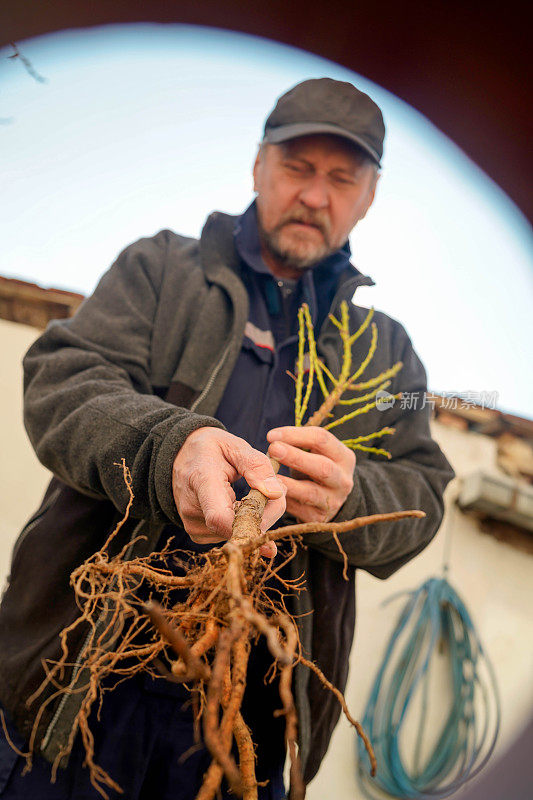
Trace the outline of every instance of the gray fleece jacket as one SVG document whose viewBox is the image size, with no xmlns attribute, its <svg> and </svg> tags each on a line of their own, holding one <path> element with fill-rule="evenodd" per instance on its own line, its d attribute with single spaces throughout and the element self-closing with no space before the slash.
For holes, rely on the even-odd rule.
<svg viewBox="0 0 533 800">
<path fill-rule="evenodd" d="M 38 512 L 26 525 L 15 548 L 10 579 L 0 610 L 0 697 L 23 735 L 29 733 L 36 712 L 24 703 L 43 678 L 41 659 L 58 653 L 58 632 L 77 615 L 68 581 L 71 570 L 100 546 L 107 530 L 124 512 L 129 497 L 116 464 L 123 457 L 131 470 L 135 499 L 123 537 L 147 536 L 129 549 L 131 557 L 153 549 L 165 524 L 181 524 L 172 495 L 172 463 L 185 438 L 199 426 L 223 426 L 213 417 L 240 351 L 248 310 L 247 292 L 239 276 L 241 265 L 233 244 L 234 218 L 215 212 L 208 219 L 199 242 L 165 231 L 127 247 L 72 320 L 53 322 L 25 357 L 25 424 L 38 457 L 56 476 Z M 428 406 L 407 409 L 397 402 L 392 408 L 363 415 L 335 429 L 341 439 L 366 434 L 390 424 L 397 432 L 386 444 L 394 455 L 390 462 L 372 454 L 358 453 L 353 490 L 336 519 L 411 508 L 424 509 L 427 518 L 372 526 L 340 536 L 350 564 L 348 582 L 342 579 L 342 559 L 331 535 L 309 534 L 292 564 L 294 576 L 305 572 L 307 589 L 295 599 L 303 648 L 341 691 L 345 688 L 355 620 L 355 567 L 363 568 L 383 579 L 427 546 L 438 528 L 443 512 L 442 492 L 454 473 L 429 433 Z M 339 713 L 337 702 L 308 671 L 298 668 L 295 678 L 301 755 L 306 782 L 312 779 L 326 750 Z M 425 372 L 401 324 L 378 312 L 379 343 L 371 368 L 374 376 L 400 359 L 404 365 L 390 390 L 423 393 L 426 388 Z M 38 736 L 43 755 L 52 761 L 68 739 L 81 698 L 79 692 L 51 705 L 41 719 Z M 336 328 L 327 319 L 318 338 L 319 353 L 334 374 L 340 371 L 341 352 Z M 331 308 L 335 314 L 342 299 L 350 299 L 358 285 L 370 282 L 355 269 L 352 276 L 343 276 Z M 351 326 L 354 331 L 365 318 L 366 310 L 350 304 Z M 369 341 L 363 337 L 354 348 L 354 364 L 366 355 Z M 83 670 L 75 670 L 70 677 L 74 687 Z M 83 662 L 83 641 L 78 641 L 78 661 Z M 42 565 L 36 580 L 35 565 Z"/>
</svg>

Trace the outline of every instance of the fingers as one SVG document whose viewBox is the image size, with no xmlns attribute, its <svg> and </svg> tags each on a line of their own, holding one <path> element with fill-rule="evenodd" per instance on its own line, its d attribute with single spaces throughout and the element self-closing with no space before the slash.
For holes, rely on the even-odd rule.
<svg viewBox="0 0 533 800">
<path fill-rule="evenodd" d="M 224 443 L 226 459 L 234 466 L 237 473 L 245 479 L 250 487 L 258 490 L 267 497 L 271 499 L 285 498 L 285 491 L 274 471 L 269 458 L 264 454 L 254 449 L 244 440 L 237 437 L 233 437 Z"/>
<path fill-rule="evenodd" d="M 286 509 L 286 487 L 282 484 L 280 478 L 280 484 L 284 495 L 280 498 L 268 501 L 265 507 L 261 523 L 261 531 L 264 532 L 274 525 L 275 522 L 282 516 Z"/>
<path fill-rule="evenodd" d="M 233 507 L 235 495 L 227 481 L 221 473 L 217 473 L 212 469 L 208 469 L 198 476 L 194 483 L 198 505 L 201 513 L 199 522 L 201 527 L 202 522 L 209 533 L 214 537 L 213 542 L 228 539 L 231 535 L 234 516 Z"/>
<path fill-rule="evenodd" d="M 290 515 L 303 522 L 326 522 L 331 520 L 337 513 L 344 501 L 343 495 L 333 493 L 329 490 L 311 481 L 295 479 L 283 476 L 281 478 L 287 489 L 286 510 Z"/>
<path fill-rule="evenodd" d="M 259 549 L 260 554 L 268 558 L 272 558 L 276 556 L 277 552 L 277 547 L 276 542 L 273 541 L 265 543 Z"/>
<path fill-rule="evenodd" d="M 223 491 L 225 487 L 212 480 L 207 484 L 199 475 L 197 488 L 193 477 L 190 485 L 181 486 L 174 484 L 174 495 L 176 502 L 176 506 L 184 528 L 194 542 L 198 544 L 215 544 L 229 538 L 233 521 L 233 504 L 236 494 Z M 210 484 L 212 493 L 206 495 L 204 487 Z"/>
<path fill-rule="evenodd" d="M 269 449 L 269 454 L 291 469 L 310 477 L 319 484 L 331 488 L 335 488 L 346 482 L 345 472 L 338 463 L 327 457 L 311 453 L 281 442 L 274 442 Z"/>
<path fill-rule="evenodd" d="M 267 439 L 271 445 L 275 442 L 279 442 L 317 454 L 327 458 L 338 464 L 343 468 L 352 470 L 355 465 L 355 454 L 340 441 L 331 432 L 316 426 L 305 426 L 301 427 L 289 426 L 270 429 L 267 435 Z"/>
<path fill-rule="evenodd" d="M 202 428 L 190 433 L 174 461 L 173 470 L 173 490 L 176 506 L 184 527 L 194 542 L 205 544 L 213 544 L 230 538 L 234 516 L 233 505 L 236 498 L 231 485 L 241 474 L 250 486 L 259 490 L 269 499 L 265 509 L 263 529 L 270 527 L 285 511 L 285 488 L 276 476 L 268 457 L 254 449 L 244 440 L 216 428 Z M 264 547 L 264 555 L 270 555 L 276 548 L 269 545 Z"/>
<path fill-rule="evenodd" d="M 356 461 L 354 453 L 328 431 L 312 426 L 299 428 L 291 426 L 270 430 L 266 437 L 270 443 L 269 454 L 294 471 L 293 475 L 300 474 L 309 479 L 296 480 L 292 477 L 279 477 L 287 489 L 287 511 L 298 520 L 323 522 L 333 519 L 345 502 L 354 485 L 354 470 Z"/>
</svg>

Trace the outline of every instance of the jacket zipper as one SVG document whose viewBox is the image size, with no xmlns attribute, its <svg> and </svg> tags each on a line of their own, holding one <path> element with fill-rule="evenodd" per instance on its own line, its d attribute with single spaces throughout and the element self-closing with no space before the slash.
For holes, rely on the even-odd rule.
<svg viewBox="0 0 533 800">
<path fill-rule="evenodd" d="M 59 496 L 62 487 L 57 487 L 52 493 L 43 509 L 32 519 L 28 523 L 26 527 L 22 530 L 14 546 L 11 561 L 13 562 L 20 548 L 26 537 L 53 505 Z"/>
<path fill-rule="evenodd" d="M 194 411 L 205 398 L 211 389 L 227 357 L 231 345 L 231 341 L 226 347 L 219 362 L 217 363 L 206 384 L 202 392 L 199 396 L 193 403 L 190 410 Z"/>
</svg>

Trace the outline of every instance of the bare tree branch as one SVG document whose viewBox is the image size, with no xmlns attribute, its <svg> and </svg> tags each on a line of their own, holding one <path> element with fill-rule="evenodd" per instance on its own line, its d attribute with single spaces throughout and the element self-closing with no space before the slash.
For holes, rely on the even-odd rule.
<svg viewBox="0 0 533 800">
<path fill-rule="evenodd" d="M 46 83 L 47 79 L 38 73 L 33 66 L 31 62 L 19 49 L 18 45 L 14 42 L 10 42 L 10 44 L 13 49 L 14 53 L 6 58 L 11 59 L 18 59 L 23 65 L 30 76 L 40 83 Z"/>
</svg>

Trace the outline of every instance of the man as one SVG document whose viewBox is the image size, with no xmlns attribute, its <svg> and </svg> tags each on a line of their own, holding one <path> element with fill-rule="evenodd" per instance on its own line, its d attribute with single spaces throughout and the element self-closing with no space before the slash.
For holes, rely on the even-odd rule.
<svg viewBox="0 0 533 800">
<path fill-rule="evenodd" d="M 421 507 L 427 518 L 371 527 L 341 537 L 350 565 L 346 582 L 341 557 L 331 535 L 311 534 L 291 564 L 293 576 L 305 574 L 306 588 L 293 600 L 303 648 L 340 690 L 344 690 L 355 619 L 355 567 L 360 567 L 383 579 L 419 552 L 435 534 L 442 515 L 442 492 L 453 472 L 429 434 L 427 408 L 375 410 L 340 429 L 342 438 L 367 434 L 394 424 L 390 463 L 370 453 L 355 454 L 324 429 L 294 427 L 292 372 L 296 356 L 296 309 L 305 300 L 310 306 L 322 359 L 337 373 L 342 355 L 336 330 L 327 317 L 361 285 L 373 283 L 349 264 L 348 234 L 372 205 L 379 173 L 385 127 L 378 106 L 352 85 L 325 78 L 303 82 L 282 96 L 268 118 L 254 169 L 255 201 L 239 219 L 216 213 L 209 216 L 199 242 L 165 231 L 128 247 L 73 319 L 51 324 L 25 358 L 26 426 L 40 459 L 55 475 L 37 515 L 27 524 L 15 548 L 11 576 L 0 613 L 0 694 L 15 738 L 22 748 L 34 725 L 36 707 L 25 703 L 44 678 L 40 659 L 58 657 L 58 632 L 78 615 L 68 583 L 70 572 L 105 541 L 106 534 L 123 513 L 129 496 L 115 464 L 123 457 L 131 470 L 135 499 L 118 545 L 130 544 L 128 558 L 156 550 L 172 535 L 177 546 L 202 552 L 231 535 L 234 500 L 251 485 L 269 497 L 262 525 L 269 528 L 283 512 L 302 521 L 340 520 L 377 512 Z M 100 721 L 94 720 L 96 762 L 108 770 L 130 798 L 194 798 L 210 758 L 202 747 L 180 759 L 193 743 L 192 715 L 182 687 L 148 679 L 125 682 L 106 695 Z M 96 797 L 83 768 L 83 749 L 77 736 L 66 769 L 59 770 L 57 783 L 50 786 L 48 761 L 55 761 L 72 739 L 84 670 L 74 668 L 69 676 L 71 694 L 49 701 L 36 729 L 33 772 L 20 778 L 16 754 L 3 748 L 6 798 L 32 793 L 42 798 Z M 258 775 L 262 800 L 283 798 L 283 722 L 270 714 L 277 705 L 274 688 L 263 682 L 269 659 L 261 641 L 253 651 L 243 712 L 258 746 Z M 316 774 L 339 714 L 338 704 L 307 671 L 297 669 L 293 686 L 298 709 L 300 752 L 306 783 Z M 390 390 L 424 392 L 426 375 L 401 325 L 378 313 L 379 344 L 371 366 L 374 376 L 401 359 L 403 367 Z M 367 311 L 351 305 L 350 315 L 353 331 L 362 323 Z M 265 454 L 267 445 L 284 468 L 276 478 Z M 68 643 L 77 663 L 83 665 L 83 639 Z M 368 341 L 353 348 L 356 363 L 366 355 Z M 275 558 L 275 547 L 268 546 L 263 555 Z M 320 403 L 315 392 L 310 411 Z"/>
</svg>

